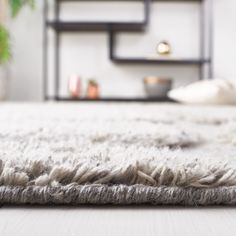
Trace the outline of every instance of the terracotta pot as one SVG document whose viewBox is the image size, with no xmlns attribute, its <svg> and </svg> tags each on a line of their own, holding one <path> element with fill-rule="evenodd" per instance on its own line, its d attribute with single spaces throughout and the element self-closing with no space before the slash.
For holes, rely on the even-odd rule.
<svg viewBox="0 0 236 236">
<path fill-rule="evenodd" d="M 88 86 L 87 93 L 87 97 L 90 99 L 98 99 L 100 95 L 99 87 L 100 86 L 96 85 L 89 84 Z"/>
</svg>

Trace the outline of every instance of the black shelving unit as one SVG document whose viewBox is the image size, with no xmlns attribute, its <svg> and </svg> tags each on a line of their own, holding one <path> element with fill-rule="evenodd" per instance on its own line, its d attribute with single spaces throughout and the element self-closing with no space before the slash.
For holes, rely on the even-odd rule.
<svg viewBox="0 0 236 236">
<path fill-rule="evenodd" d="M 44 96 L 45 100 L 51 99 L 59 101 L 92 101 L 86 98 L 82 99 L 75 99 L 68 97 L 61 97 L 59 93 L 60 85 L 60 36 L 62 33 L 71 32 L 86 32 L 90 31 L 95 32 L 100 31 L 107 32 L 109 40 L 109 56 L 110 60 L 117 64 L 148 65 L 185 66 L 196 66 L 199 70 L 199 79 L 205 77 L 212 78 L 213 73 L 212 68 L 212 60 L 213 50 L 212 45 L 213 37 L 212 24 L 213 20 L 212 9 L 212 0 L 111 0 L 113 1 L 136 2 L 143 2 L 143 7 L 144 17 L 142 21 L 138 22 L 96 22 L 74 21 L 65 22 L 60 20 L 61 3 L 64 2 L 82 1 L 86 2 L 112 1 L 108 0 L 54 0 L 54 21 L 48 21 L 48 5 L 47 0 L 44 0 L 44 57 L 43 61 L 44 67 Z M 198 2 L 200 6 L 200 20 L 199 24 L 200 30 L 200 58 L 140 58 L 123 58 L 115 56 L 116 36 L 116 32 L 145 32 L 146 29 L 149 23 L 151 3 L 155 1 L 164 2 Z M 48 26 L 55 30 L 55 39 L 54 46 L 55 44 L 54 65 L 54 97 L 48 97 Z M 136 98 L 116 98 L 102 98 L 98 100 L 91 100 L 94 101 L 101 101 L 106 102 L 110 101 L 117 102 L 135 102 L 133 101 L 141 102 L 148 102 L 171 101 L 166 98 L 160 99 Z M 207 24 L 208 38 L 207 40 L 206 37 L 206 26 Z M 208 51 L 208 55 L 206 57 L 206 50 Z"/>
</svg>

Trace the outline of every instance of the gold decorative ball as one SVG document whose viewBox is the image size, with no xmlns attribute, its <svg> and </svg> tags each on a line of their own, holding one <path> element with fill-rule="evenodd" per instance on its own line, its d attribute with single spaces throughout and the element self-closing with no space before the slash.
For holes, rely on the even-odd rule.
<svg viewBox="0 0 236 236">
<path fill-rule="evenodd" d="M 159 42 L 157 46 L 156 51 L 159 55 L 167 55 L 171 54 L 171 48 L 170 44 L 166 41 L 163 41 Z"/>
</svg>

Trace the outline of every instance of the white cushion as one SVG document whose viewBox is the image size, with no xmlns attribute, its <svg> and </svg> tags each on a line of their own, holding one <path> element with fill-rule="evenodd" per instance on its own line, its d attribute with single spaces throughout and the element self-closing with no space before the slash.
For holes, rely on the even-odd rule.
<svg viewBox="0 0 236 236">
<path fill-rule="evenodd" d="M 168 97 L 179 102 L 191 104 L 236 104 L 236 81 L 232 80 L 216 79 L 212 79 L 214 80 L 204 80 L 196 82 L 186 86 L 171 90 L 168 94 Z"/>
</svg>

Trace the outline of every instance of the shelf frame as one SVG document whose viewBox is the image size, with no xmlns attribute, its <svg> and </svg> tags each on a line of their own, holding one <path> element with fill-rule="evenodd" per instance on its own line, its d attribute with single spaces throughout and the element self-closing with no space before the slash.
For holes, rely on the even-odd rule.
<svg viewBox="0 0 236 236">
<path fill-rule="evenodd" d="M 170 58 L 172 57 L 146 58 L 118 57 L 115 52 L 116 44 L 116 35 L 118 31 L 111 29 L 109 32 L 109 55 L 110 59 L 115 63 L 122 64 L 128 64 L 137 65 L 137 66 L 141 64 L 146 65 L 154 64 L 159 65 L 164 65 L 169 66 L 167 65 L 178 66 L 197 66 L 199 73 L 199 80 L 203 78 L 212 78 L 213 76 L 212 59 L 213 61 L 213 48 L 212 44 L 213 40 L 213 30 L 212 32 L 213 27 L 212 0 L 166 0 L 169 2 L 186 2 L 184 3 L 196 2 L 200 3 L 200 22 L 199 26 L 200 36 L 200 58 Z M 208 24 L 209 32 L 208 49 L 209 53 L 206 56 L 206 30 L 205 25 Z M 147 5 L 148 3 L 147 11 L 148 11 L 147 15 L 150 16 L 150 9 L 152 2 L 167 2 L 164 0 L 148 0 Z M 207 65 L 207 72 L 205 66 Z M 208 22 L 205 22 L 207 18 Z M 132 0 L 137 1 L 139 0 Z"/>
<path fill-rule="evenodd" d="M 90 31 L 94 32 L 101 31 L 107 32 L 108 36 L 109 51 L 109 57 L 112 62 L 118 64 L 147 65 L 182 66 L 197 66 L 199 73 L 199 79 L 207 77 L 212 78 L 213 74 L 213 70 L 212 66 L 213 62 L 213 27 L 212 0 L 54 0 L 54 21 L 48 21 L 48 13 L 49 9 L 47 0 L 44 0 L 44 41 L 43 64 L 43 83 L 44 99 L 49 100 L 48 93 L 48 28 L 51 27 L 55 31 L 54 54 L 54 99 L 58 101 L 65 100 L 69 100 L 64 98 L 60 99 L 60 80 L 61 54 L 60 50 L 61 40 L 61 34 L 68 32 L 85 32 Z M 116 56 L 115 52 L 116 40 L 116 34 L 120 32 L 144 32 L 150 21 L 150 10 L 152 2 L 183 2 L 185 3 L 196 2 L 200 3 L 200 58 L 125 58 Z M 142 21 L 132 22 L 90 22 L 80 21 L 64 22 L 60 20 L 61 3 L 66 2 L 109 2 L 107 1 L 126 2 L 143 2 L 144 6 L 144 18 Z M 207 23 L 208 37 L 208 41 L 206 38 L 206 25 Z M 110 99 L 100 99 L 104 101 L 117 100 L 109 98 Z M 136 101 L 141 99 L 133 98 L 135 99 L 130 99 Z M 125 97 L 123 100 L 128 101 Z M 208 51 L 208 55 L 206 55 L 206 51 Z M 78 99 L 70 99 L 74 100 L 78 101 Z"/>
<path fill-rule="evenodd" d="M 163 65 L 170 66 L 168 65 L 179 66 L 193 66 L 195 65 L 200 66 L 206 63 L 210 63 L 210 59 L 204 59 L 186 58 L 178 59 L 170 58 L 164 59 L 166 58 L 158 58 L 154 59 L 144 58 L 121 58 L 113 55 L 112 59 L 115 63 L 126 64 L 132 64 L 141 65 L 139 64 L 147 65 L 154 64 Z"/>
<path fill-rule="evenodd" d="M 174 103 L 175 101 L 167 97 L 158 98 L 144 97 L 102 97 L 98 99 L 80 98 L 66 97 L 62 96 L 59 96 L 55 97 L 50 97 L 46 98 L 49 100 L 58 101 L 71 102 L 69 101 L 78 102 L 117 102 L 115 103 L 123 102 L 127 102 L 131 103 L 138 102 L 145 102 L 143 103 L 150 102 L 169 102 Z"/>
<path fill-rule="evenodd" d="M 103 31 L 108 32 L 112 30 L 116 31 L 120 31 L 124 32 L 129 31 L 137 32 L 144 31 L 146 27 L 146 23 L 144 22 L 93 22 L 73 22 L 53 21 L 49 21 L 48 20 L 47 25 L 54 29 L 58 32 L 79 32 L 77 31 L 84 32 L 90 32 L 90 31 L 94 32 L 99 31 Z"/>
</svg>

